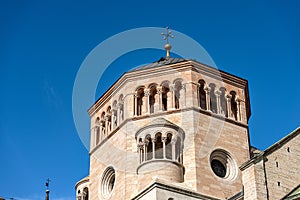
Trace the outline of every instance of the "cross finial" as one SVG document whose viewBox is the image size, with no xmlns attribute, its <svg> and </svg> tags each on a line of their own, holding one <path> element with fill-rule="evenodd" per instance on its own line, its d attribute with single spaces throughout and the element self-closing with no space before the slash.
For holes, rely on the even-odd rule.
<svg viewBox="0 0 300 200">
<path fill-rule="evenodd" d="M 167 44 L 169 43 L 168 39 L 169 37 L 174 38 L 174 36 L 170 34 L 173 32 L 170 31 L 168 25 L 166 28 L 166 33 L 161 33 L 163 37 L 164 41 L 165 39 Z"/>
<path fill-rule="evenodd" d="M 166 33 L 160 33 L 163 35 L 163 39 L 166 40 L 166 45 L 164 47 L 166 51 L 166 59 L 167 61 L 170 57 L 170 51 L 172 47 L 169 43 L 168 38 L 171 37 L 169 38 L 174 38 L 174 36 L 170 34 L 172 33 L 169 29 L 169 27 L 166 27 Z"/>
</svg>

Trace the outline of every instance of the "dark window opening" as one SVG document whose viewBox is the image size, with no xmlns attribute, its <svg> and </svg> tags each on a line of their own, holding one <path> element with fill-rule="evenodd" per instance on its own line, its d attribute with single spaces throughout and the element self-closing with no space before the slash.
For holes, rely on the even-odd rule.
<svg viewBox="0 0 300 200">
<path fill-rule="evenodd" d="M 226 169 L 222 162 L 221 162 L 218 160 L 215 159 L 211 161 L 211 166 L 214 173 L 218 176 L 222 178 L 224 178 L 226 174 Z"/>
</svg>

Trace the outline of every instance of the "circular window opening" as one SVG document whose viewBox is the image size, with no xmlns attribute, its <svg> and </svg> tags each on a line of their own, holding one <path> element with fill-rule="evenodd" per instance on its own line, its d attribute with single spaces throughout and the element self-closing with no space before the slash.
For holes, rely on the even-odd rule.
<svg viewBox="0 0 300 200">
<path fill-rule="evenodd" d="M 115 171 L 112 167 L 108 167 L 104 172 L 102 177 L 101 184 L 101 193 L 104 198 L 108 198 L 111 194 L 115 184 Z"/>
<path fill-rule="evenodd" d="M 210 157 L 210 162 L 211 168 L 215 175 L 221 178 L 228 180 L 234 180 L 236 177 L 238 172 L 236 162 L 235 162 L 227 151 L 220 149 L 216 149 L 218 150 L 213 151 Z"/>
<path fill-rule="evenodd" d="M 226 167 L 218 160 L 215 159 L 211 161 L 211 166 L 214 173 L 218 176 L 222 178 L 224 178 L 226 174 Z"/>
</svg>

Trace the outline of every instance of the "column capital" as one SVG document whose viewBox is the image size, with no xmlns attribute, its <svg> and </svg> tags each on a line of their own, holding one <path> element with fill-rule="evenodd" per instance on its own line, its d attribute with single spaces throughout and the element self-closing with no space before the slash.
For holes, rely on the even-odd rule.
<svg viewBox="0 0 300 200">
<path fill-rule="evenodd" d="M 227 100 L 229 99 L 230 100 L 232 96 L 233 95 L 227 94 L 225 96 Z"/>
<path fill-rule="evenodd" d="M 177 142 L 177 138 L 176 137 L 172 137 L 171 142 L 173 144 L 175 144 Z"/>
<path fill-rule="evenodd" d="M 156 142 L 156 138 L 154 137 L 150 139 L 152 140 L 151 141 L 154 143 Z"/>
<path fill-rule="evenodd" d="M 118 102 L 116 105 L 117 109 L 121 108 L 121 107 L 123 104 L 124 103 Z"/>
<path fill-rule="evenodd" d="M 165 136 L 164 137 L 163 135 L 162 140 L 164 143 L 167 141 L 167 137 Z"/>
<path fill-rule="evenodd" d="M 209 93 L 211 89 L 207 86 L 205 84 L 204 89 L 204 90 L 206 93 L 207 95 Z"/>
<path fill-rule="evenodd" d="M 160 94 L 162 93 L 162 86 L 157 86 L 156 89 L 157 89 L 157 93 Z"/>
<path fill-rule="evenodd" d="M 215 91 L 215 95 L 220 96 L 222 94 L 221 91 L 217 90 Z"/>
<path fill-rule="evenodd" d="M 182 83 L 181 85 L 181 89 L 185 90 L 186 88 L 186 83 Z"/>
<path fill-rule="evenodd" d="M 111 114 L 106 114 L 104 118 L 105 120 L 109 120 L 111 116 Z"/>
<path fill-rule="evenodd" d="M 146 89 L 144 89 L 144 96 L 148 97 L 150 94 L 150 89 L 148 88 Z"/>
</svg>

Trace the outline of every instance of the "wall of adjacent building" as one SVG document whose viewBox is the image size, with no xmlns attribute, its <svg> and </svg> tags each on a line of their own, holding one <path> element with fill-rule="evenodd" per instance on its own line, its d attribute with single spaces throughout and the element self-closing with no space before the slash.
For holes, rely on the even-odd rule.
<svg viewBox="0 0 300 200">
<path fill-rule="evenodd" d="M 269 199 L 280 199 L 288 193 L 297 186 L 299 185 L 300 181 L 300 133 L 297 136 L 293 138 L 288 142 L 284 144 L 277 149 L 266 156 L 265 168 L 266 170 L 267 185 L 269 194 Z M 297 131 L 300 132 L 300 130 Z"/>
</svg>

